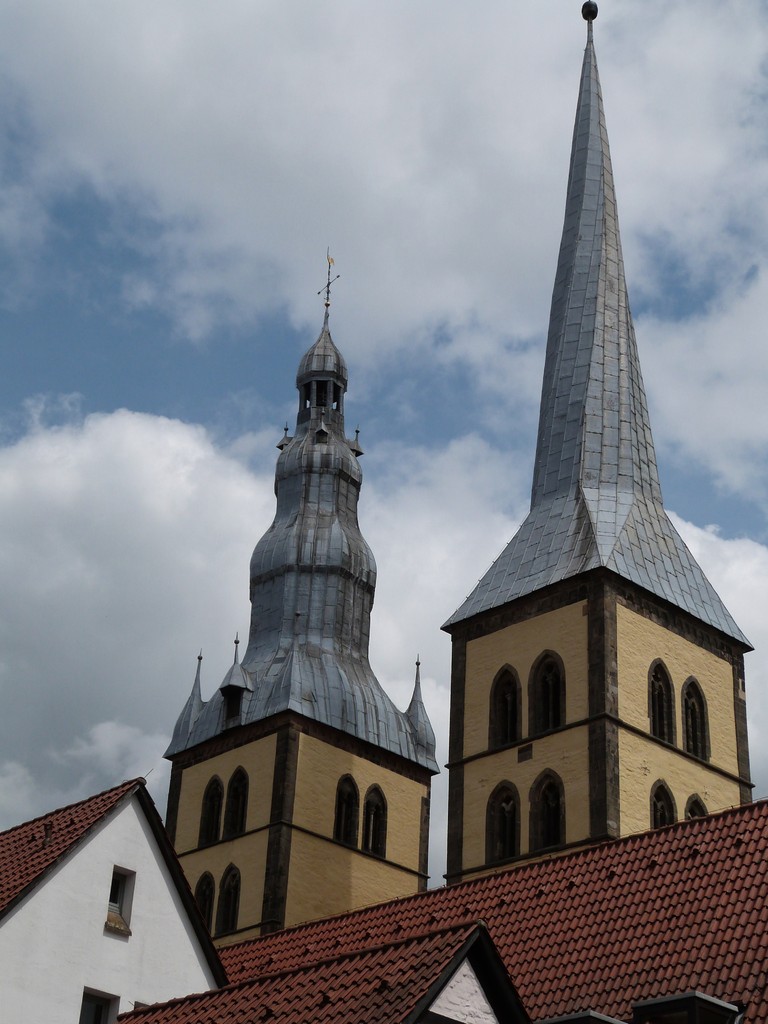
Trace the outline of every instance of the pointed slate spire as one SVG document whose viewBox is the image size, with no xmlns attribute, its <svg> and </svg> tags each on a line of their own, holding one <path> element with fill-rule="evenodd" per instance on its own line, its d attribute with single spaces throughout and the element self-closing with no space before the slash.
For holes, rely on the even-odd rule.
<svg viewBox="0 0 768 1024">
<path fill-rule="evenodd" d="M 516 535 L 445 627 L 595 567 L 606 567 L 748 646 L 747 641 L 677 533 L 663 509 L 656 459 L 627 293 L 611 162 L 592 32 L 597 5 L 589 2 L 582 10 L 589 25 L 573 137 L 563 232 L 552 300 L 542 392 L 530 514 Z"/>
<path fill-rule="evenodd" d="M 191 692 L 175 724 L 170 745 L 166 751 L 164 757 L 185 748 L 187 741 L 198 718 L 205 704 L 201 697 L 201 665 L 203 658 L 201 650 L 198 656 L 196 673 Z"/>
<path fill-rule="evenodd" d="M 413 693 L 406 714 L 411 726 L 419 748 L 427 758 L 434 759 L 435 753 L 435 735 L 422 698 L 420 676 L 420 660 L 417 654 L 415 680 Z"/>
</svg>

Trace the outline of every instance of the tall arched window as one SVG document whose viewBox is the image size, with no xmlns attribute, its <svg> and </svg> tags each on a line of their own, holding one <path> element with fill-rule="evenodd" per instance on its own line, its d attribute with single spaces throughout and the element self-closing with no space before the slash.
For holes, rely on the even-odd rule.
<svg viewBox="0 0 768 1024">
<path fill-rule="evenodd" d="M 490 696 L 489 735 L 489 748 L 494 749 L 513 742 L 520 738 L 520 684 L 516 672 L 507 666 L 498 673 L 493 683 Z"/>
<path fill-rule="evenodd" d="M 563 725 L 565 721 L 565 676 L 562 662 L 556 655 L 549 653 L 542 656 L 532 670 L 529 686 L 529 728 L 532 735 L 550 731 Z"/>
<path fill-rule="evenodd" d="M 531 789 L 530 800 L 530 851 L 541 850 L 561 845 L 565 842 L 565 801 L 562 781 L 553 771 L 546 771 L 536 781 Z"/>
<path fill-rule="evenodd" d="M 660 780 L 653 785 L 651 792 L 651 799 L 650 816 L 652 828 L 659 828 L 674 823 L 677 819 L 677 815 L 674 800 L 670 791 L 664 782 Z"/>
<path fill-rule="evenodd" d="M 213 916 L 213 909 L 215 893 L 215 886 L 213 878 L 210 873 L 206 872 L 200 877 L 195 888 L 195 899 L 205 922 L 207 928 L 211 932 Z"/>
<path fill-rule="evenodd" d="M 520 818 L 519 797 L 516 789 L 511 783 L 502 782 L 493 791 L 488 801 L 486 815 L 486 862 L 491 863 L 505 861 L 520 854 Z"/>
<path fill-rule="evenodd" d="M 699 685 L 695 679 L 691 678 L 683 685 L 682 696 L 683 743 L 686 751 L 694 756 L 703 760 L 709 760 L 709 743 L 707 713 L 705 699 Z"/>
<path fill-rule="evenodd" d="M 386 802 L 382 792 L 378 786 L 372 786 L 367 792 L 364 803 L 363 834 L 362 848 L 367 852 L 384 857 L 386 852 L 387 813 Z"/>
<path fill-rule="evenodd" d="M 334 827 L 334 840 L 350 846 L 357 846 L 359 802 L 358 788 L 351 776 L 347 775 L 340 779 L 337 788 Z"/>
<path fill-rule="evenodd" d="M 688 798 L 686 805 L 685 814 L 686 820 L 707 816 L 707 810 L 705 805 L 697 793 Z"/>
<path fill-rule="evenodd" d="M 237 930 L 240 890 L 240 872 L 234 865 L 230 865 L 226 870 L 222 878 L 219 890 L 218 906 L 216 920 L 216 934 L 220 935 Z"/>
<path fill-rule="evenodd" d="M 655 662 L 649 674 L 649 711 L 651 730 L 652 735 L 666 742 L 675 743 L 675 709 L 673 689 L 670 678 L 661 662 Z"/>
<path fill-rule="evenodd" d="M 246 821 L 248 794 L 248 777 L 245 771 L 240 767 L 233 774 L 228 784 L 226 805 L 224 819 L 224 838 L 229 838 L 243 834 L 246 828 Z"/>
<path fill-rule="evenodd" d="M 209 782 L 204 793 L 202 803 L 200 824 L 198 845 L 201 846 L 218 841 L 220 835 L 223 798 L 223 786 L 219 777 L 214 777 Z"/>
</svg>

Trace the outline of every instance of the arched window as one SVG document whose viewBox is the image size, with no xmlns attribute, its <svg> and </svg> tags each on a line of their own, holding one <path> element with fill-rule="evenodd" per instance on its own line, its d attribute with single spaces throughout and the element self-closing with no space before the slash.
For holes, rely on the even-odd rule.
<svg viewBox="0 0 768 1024">
<path fill-rule="evenodd" d="M 387 811 L 385 798 L 378 786 L 372 786 L 367 792 L 364 803 L 363 839 L 362 848 L 367 852 L 384 857 L 386 852 Z"/>
<path fill-rule="evenodd" d="M 682 696 L 683 742 L 685 751 L 702 760 L 709 760 L 709 743 L 707 713 L 705 699 L 700 687 L 696 680 L 691 678 L 684 684 Z"/>
<path fill-rule="evenodd" d="M 347 775 L 340 779 L 337 788 L 333 839 L 350 846 L 357 846 L 359 799 L 358 789 L 351 776 Z"/>
<path fill-rule="evenodd" d="M 661 662 L 656 662 L 651 668 L 649 675 L 649 715 L 652 735 L 666 742 L 675 743 L 675 721 L 673 688 L 670 678 Z"/>
<path fill-rule="evenodd" d="M 546 771 L 536 781 L 531 789 L 530 800 L 530 851 L 541 850 L 561 845 L 565 842 L 565 801 L 562 781 L 554 772 Z"/>
<path fill-rule="evenodd" d="M 698 795 L 694 794 L 687 801 L 685 812 L 685 819 L 689 820 L 706 816 L 707 812 L 706 806 Z"/>
<path fill-rule="evenodd" d="M 546 653 L 539 660 L 532 670 L 529 687 L 529 728 L 532 735 L 547 732 L 559 727 L 565 723 L 565 677 L 562 663 L 556 655 Z"/>
<path fill-rule="evenodd" d="M 230 865 L 226 870 L 222 878 L 219 890 L 218 908 L 216 919 L 216 934 L 219 935 L 237 930 L 240 890 L 240 872 L 234 865 Z"/>
<path fill-rule="evenodd" d="M 660 780 L 653 785 L 651 792 L 651 828 L 659 828 L 674 823 L 677 819 L 677 815 L 674 800 L 670 791 L 664 782 Z"/>
<path fill-rule="evenodd" d="M 214 777 L 209 782 L 203 795 L 200 824 L 198 845 L 201 846 L 218 841 L 220 834 L 223 799 L 223 785 L 218 777 Z"/>
<path fill-rule="evenodd" d="M 489 749 L 495 749 L 520 739 L 520 684 L 517 676 L 511 668 L 505 667 L 497 675 L 492 686 L 490 698 L 489 733 Z"/>
<path fill-rule="evenodd" d="M 511 783 L 502 782 L 493 791 L 488 801 L 486 815 L 486 862 L 491 863 L 505 861 L 520 854 L 520 818 L 519 797 L 516 789 Z"/>
<path fill-rule="evenodd" d="M 207 928 L 211 932 L 213 917 L 213 909 L 215 893 L 215 887 L 213 878 L 210 873 L 206 872 L 200 877 L 195 888 L 195 899 L 205 922 Z"/>
<path fill-rule="evenodd" d="M 228 784 L 226 805 L 224 819 L 224 838 L 229 838 L 243 834 L 246 828 L 246 821 L 248 794 L 248 776 L 242 768 L 238 768 L 233 774 Z"/>
</svg>

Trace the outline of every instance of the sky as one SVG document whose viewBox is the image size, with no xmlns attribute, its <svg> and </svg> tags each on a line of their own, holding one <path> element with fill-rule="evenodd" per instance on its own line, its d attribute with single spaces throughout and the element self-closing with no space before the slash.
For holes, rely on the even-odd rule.
<svg viewBox="0 0 768 1024">
<path fill-rule="evenodd" d="M 234 634 L 248 635 L 248 558 L 273 516 L 275 445 L 296 413 L 295 371 L 321 328 L 327 247 L 336 261 L 330 329 L 349 366 L 347 432 L 359 425 L 364 454 L 360 523 L 379 565 L 371 644 L 372 668 L 400 708 L 408 705 L 417 654 L 441 763 L 447 759 L 450 640 L 440 629 L 516 530 L 528 507 L 547 321 L 563 214 L 570 144 L 585 31 L 578 0 L 486 0 L 481 9 L 453 0 L 311 3 L 306 0 L 133 0 L 132 4 L 0 0 L 0 792 L 0 828 L 141 773 L 163 812 L 169 771 L 161 756 L 191 685 L 201 647 L 204 697 L 217 688 L 232 659 Z M 755 795 L 768 795 L 768 297 L 768 4 L 763 0 L 603 0 L 595 30 L 629 286 L 665 499 L 685 540 L 754 647 L 745 662 Z M 432 882 L 444 871 L 446 772 L 434 787 Z"/>
</svg>

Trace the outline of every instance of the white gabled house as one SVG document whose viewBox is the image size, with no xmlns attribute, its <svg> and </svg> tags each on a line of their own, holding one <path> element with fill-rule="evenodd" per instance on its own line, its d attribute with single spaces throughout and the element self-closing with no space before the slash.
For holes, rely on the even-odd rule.
<svg viewBox="0 0 768 1024">
<path fill-rule="evenodd" d="M 118 1014 L 142 1005 L 216 987 L 227 979 L 143 779 L 137 779 L 0 833 L 0 1019 L 6 1024 L 45 1020 L 55 1024 L 111 1024 Z"/>
</svg>

